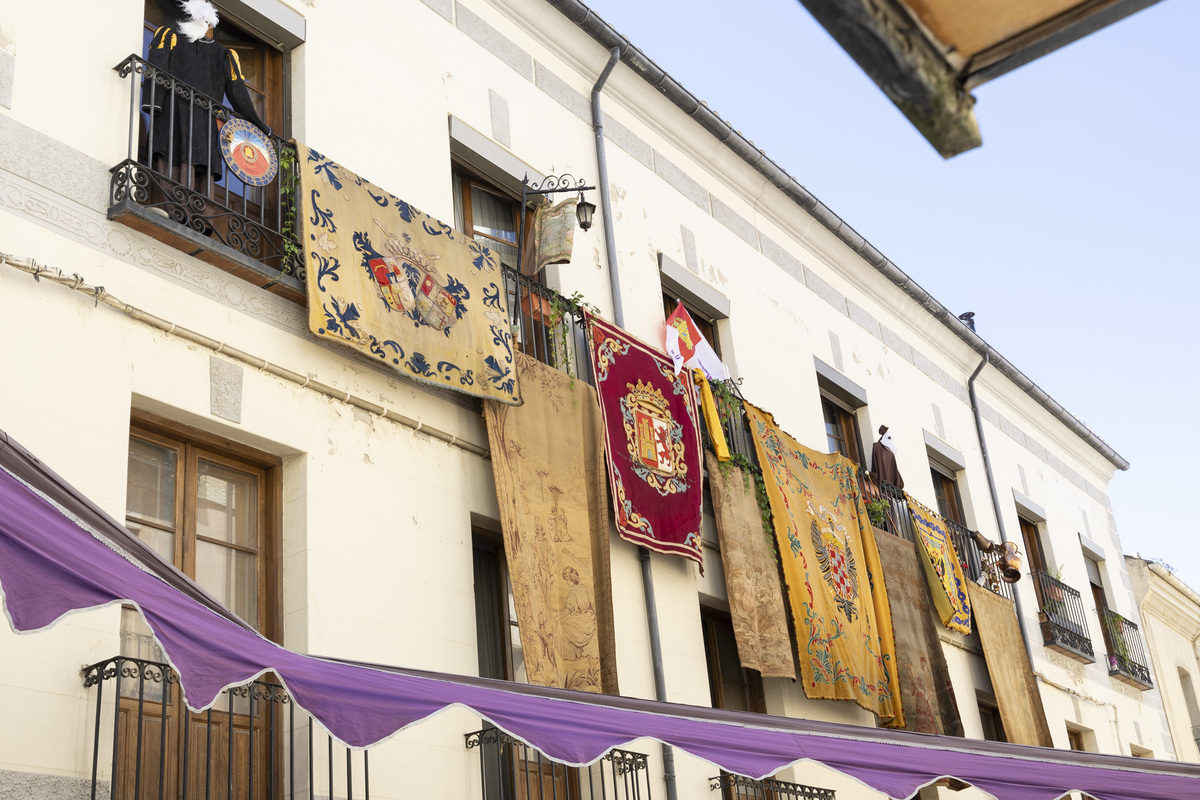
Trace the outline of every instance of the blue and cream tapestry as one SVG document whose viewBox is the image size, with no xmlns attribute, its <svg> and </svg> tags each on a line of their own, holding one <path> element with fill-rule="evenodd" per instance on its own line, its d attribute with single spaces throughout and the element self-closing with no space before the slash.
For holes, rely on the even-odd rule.
<svg viewBox="0 0 1200 800">
<path fill-rule="evenodd" d="M 745 409 L 765 483 L 794 626 L 803 687 L 810 699 L 847 699 L 876 714 L 888 726 L 903 726 L 904 721 L 895 657 L 894 633 L 877 545 L 863 505 L 854 464 L 839 454 L 828 455 L 803 447 L 779 427 L 771 415 L 746 402 Z"/>
<path fill-rule="evenodd" d="M 510 404 L 520 404 L 506 294 L 500 263 L 487 248 L 313 150 L 300 145 L 300 196 L 297 206 L 307 270 L 309 326 L 316 335 L 353 347 L 413 380 Z"/>
<path fill-rule="evenodd" d="M 966 634 L 971 633 L 971 604 L 959 556 L 949 536 L 946 523 L 941 517 L 906 493 L 906 497 L 922 557 L 922 562 L 936 610 L 945 627 Z"/>
</svg>

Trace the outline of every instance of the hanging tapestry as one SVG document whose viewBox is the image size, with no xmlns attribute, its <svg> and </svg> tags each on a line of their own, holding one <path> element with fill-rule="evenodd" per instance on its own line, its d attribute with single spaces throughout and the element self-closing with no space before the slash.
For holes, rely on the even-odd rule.
<svg viewBox="0 0 1200 800">
<path fill-rule="evenodd" d="M 526 400 L 520 408 L 487 400 L 483 402 L 510 582 L 512 587 L 526 671 L 530 684 L 617 694 L 609 551 L 608 504 L 604 483 L 601 425 L 595 391 L 587 384 L 518 352 L 515 363 Z"/>
<path fill-rule="evenodd" d="M 413 380 L 511 404 L 521 403 L 514 366 L 506 295 L 500 264 L 489 250 L 317 152 L 300 144 L 300 195 L 297 212 L 302 219 L 301 236 L 306 253 L 309 327 L 318 336 L 355 348 Z"/>
<path fill-rule="evenodd" d="M 894 668 L 895 659 L 891 617 L 874 537 L 862 501 L 853 463 L 839 454 L 828 455 L 804 448 L 777 426 L 772 416 L 746 402 L 745 407 L 770 502 L 774 526 L 797 637 L 797 648 L 804 690 L 809 698 L 848 699 L 877 714 L 887 725 L 904 725 L 899 687 Z"/>
<path fill-rule="evenodd" d="M 904 690 L 902 698 L 906 730 L 944 735 L 963 736 L 962 727 L 946 659 L 940 642 L 921 559 L 912 543 L 898 536 L 881 532 L 875 537 L 882 565 L 888 597 L 891 607 L 896 646 L 896 674 Z"/>
<path fill-rule="evenodd" d="M 1039 689 L 1018 623 L 1013 602 L 982 587 L 969 582 L 967 588 L 976 616 L 976 622 L 1006 739 L 1011 743 L 1049 747 L 1053 745 Z"/>
<path fill-rule="evenodd" d="M 712 453 L 705 454 L 729 606 L 740 660 L 743 667 L 759 671 L 763 676 L 795 679 L 795 669 L 774 548 L 767 540 L 757 499 L 753 476 L 735 464 L 722 462 Z"/>
<path fill-rule="evenodd" d="M 543 203 L 536 209 L 523 258 L 522 273 L 528 275 L 535 275 L 547 265 L 569 263 L 572 257 L 574 234 L 577 226 L 576 217 L 577 199 L 571 198 L 554 205 Z"/>
<path fill-rule="evenodd" d="M 693 382 L 689 374 L 676 375 L 670 361 L 662 354 L 594 315 L 586 314 L 589 348 L 602 415 L 611 490 L 618 531 L 623 538 L 661 553 L 682 555 L 702 564 L 700 524 L 702 495 L 699 428 Z"/>
<path fill-rule="evenodd" d="M 946 523 L 941 517 L 906 493 L 905 496 L 920 549 L 923 555 L 922 562 L 935 607 L 944 626 L 964 634 L 969 634 L 971 630 L 971 604 L 967 592 L 965 579 L 956 549 L 950 539 Z"/>
</svg>

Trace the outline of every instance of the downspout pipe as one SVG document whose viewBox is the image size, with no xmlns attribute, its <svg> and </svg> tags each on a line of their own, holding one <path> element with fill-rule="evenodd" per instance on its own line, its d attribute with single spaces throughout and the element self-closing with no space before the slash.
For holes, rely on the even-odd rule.
<svg viewBox="0 0 1200 800">
<path fill-rule="evenodd" d="M 975 383 L 981 372 L 990 362 L 989 354 L 985 353 L 982 360 L 967 382 L 970 402 L 989 486 L 992 504 L 1002 545 L 1007 544 L 1008 540 L 1003 520 L 997 487 L 986 441 L 981 412 Z M 1021 594 L 1014 586 L 1013 594 L 1017 619 L 1027 657 L 1032 658 L 1022 607 Z"/>
<path fill-rule="evenodd" d="M 598 171 L 598 183 L 600 190 L 605 241 L 610 275 L 614 322 L 620 328 L 624 328 L 623 308 L 617 259 L 615 238 L 603 127 L 603 116 L 600 105 L 600 96 L 609 76 L 621 58 L 621 47 L 614 46 L 611 50 L 609 60 L 591 91 L 591 105 Z"/>
<path fill-rule="evenodd" d="M 613 46 L 610 51 L 610 58 L 591 91 L 591 105 L 598 171 L 598 183 L 600 190 L 606 249 L 610 275 L 614 322 L 619 327 L 624 327 L 624 317 L 619 275 L 603 127 L 603 116 L 600 104 L 601 93 L 611 73 L 621 58 L 621 47 Z M 639 556 L 647 615 L 647 622 L 656 700 L 666 702 L 667 698 L 660 630 L 650 553 L 646 547 L 639 547 Z M 662 749 L 664 780 L 668 800 L 677 800 L 678 796 L 675 773 L 673 747 L 664 743 Z"/>
<path fill-rule="evenodd" d="M 821 201 L 741 134 L 579 0 L 546 0 L 569 20 L 610 52 L 620 50 L 621 59 L 633 72 L 747 164 L 909 297 L 979 355 L 986 356 L 1000 373 L 1119 470 L 1128 470 L 1129 462 L 973 331 Z"/>
</svg>

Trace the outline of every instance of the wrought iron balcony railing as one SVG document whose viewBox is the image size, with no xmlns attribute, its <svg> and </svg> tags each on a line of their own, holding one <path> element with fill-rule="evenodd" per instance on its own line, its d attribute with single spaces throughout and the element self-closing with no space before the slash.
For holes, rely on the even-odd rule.
<svg viewBox="0 0 1200 800">
<path fill-rule="evenodd" d="M 946 518 L 947 532 L 958 556 L 965 578 L 981 585 L 993 592 L 1009 599 L 1013 600 L 1013 586 L 1001 580 L 997 564 L 1000 556 L 997 552 L 985 553 L 980 550 L 971 531 L 959 523 Z M 863 471 L 860 475 L 860 486 L 865 501 L 883 500 L 885 504 L 882 523 L 875 526 L 916 544 L 916 535 L 904 492 L 891 484 L 873 479 Z"/>
<path fill-rule="evenodd" d="M 1031 573 L 1040 608 L 1039 619 L 1045 646 L 1086 663 L 1094 662 L 1094 651 L 1088 632 L 1084 608 L 1080 592 L 1044 571 L 1035 570 Z"/>
<path fill-rule="evenodd" d="M 1149 663 L 1137 625 L 1106 607 L 1097 609 L 1106 635 L 1108 673 L 1119 680 L 1143 690 L 1153 686 L 1149 668 Z"/>
<path fill-rule="evenodd" d="M 517 346 L 524 354 L 592 384 L 590 360 L 585 338 L 582 309 L 579 304 L 507 265 L 502 267 L 509 308 L 510 323 Z"/>
<path fill-rule="evenodd" d="M 724 774 L 710 779 L 710 791 L 721 790 L 725 800 L 836 800 L 836 790 L 815 787 L 770 779 L 757 780 L 729 774 Z"/>
<path fill-rule="evenodd" d="M 324 797 L 370 798 L 369 753 L 356 753 L 317 733 L 310 715 L 297 709 L 281 685 L 263 679 L 224 691 L 212 709 L 199 714 L 191 713 L 182 702 L 176 673 L 165 663 L 120 656 L 84 668 L 84 687 L 96 689 L 92 753 L 91 800 L 106 796 L 116 800 L 161 800 L 166 797 L 253 800 L 276 800 Z M 102 785 L 101 764 L 111 770 L 109 786 Z"/>
<path fill-rule="evenodd" d="M 482 800 L 650 800 L 651 796 L 647 756 L 636 752 L 613 749 L 600 761 L 587 767 L 573 767 L 550 760 L 538 751 L 494 727 L 467 734 L 465 747 L 478 751 L 482 782 Z"/>
<path fill-rule="evenodd" d="M 210 180 L 207 171 L 176 163 L 184 154 L 203 153 L 206 164 L 219 164 L 221 160 L 215 132 L 217 124 L 231 118 L 231 112 L 218 100 L 206 95 L 133 54 L 113 68 L 130 82 L 130 115 L 127 157 L 111 169 L 109 219 L 115 219 L 285 297 L 302 302 L 304 269 L 296 216 L 298 180 L 295 146 L 273 135 L 269 137 L 279 157 L 278 175 L 264 187 L 247 186 L 226 170 L 218 181 Z M 205 141 L 191 141 L 198 130 Z M 163 131 L 172 131 L 165 142 L 154 140 L 163 138 Z"/>
</svg>

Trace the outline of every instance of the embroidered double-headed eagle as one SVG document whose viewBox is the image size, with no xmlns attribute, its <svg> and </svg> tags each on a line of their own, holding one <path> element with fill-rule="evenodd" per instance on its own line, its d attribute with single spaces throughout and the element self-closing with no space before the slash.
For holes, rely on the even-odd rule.
<svg viewBox="0 0 1200 800">
<path fill-rule="evenodd" d="M 811 522 L 811 537 L 823 578 L 832 591 L 839 610 L 846 616 L 848 622 L 853 622 L 858 615 L 857 602 L 859 594 L 859 583 L 856 563 L 846 529 L 824 506 L 815 507 L 810 500 L 808 506 Z"/>
</svg>

